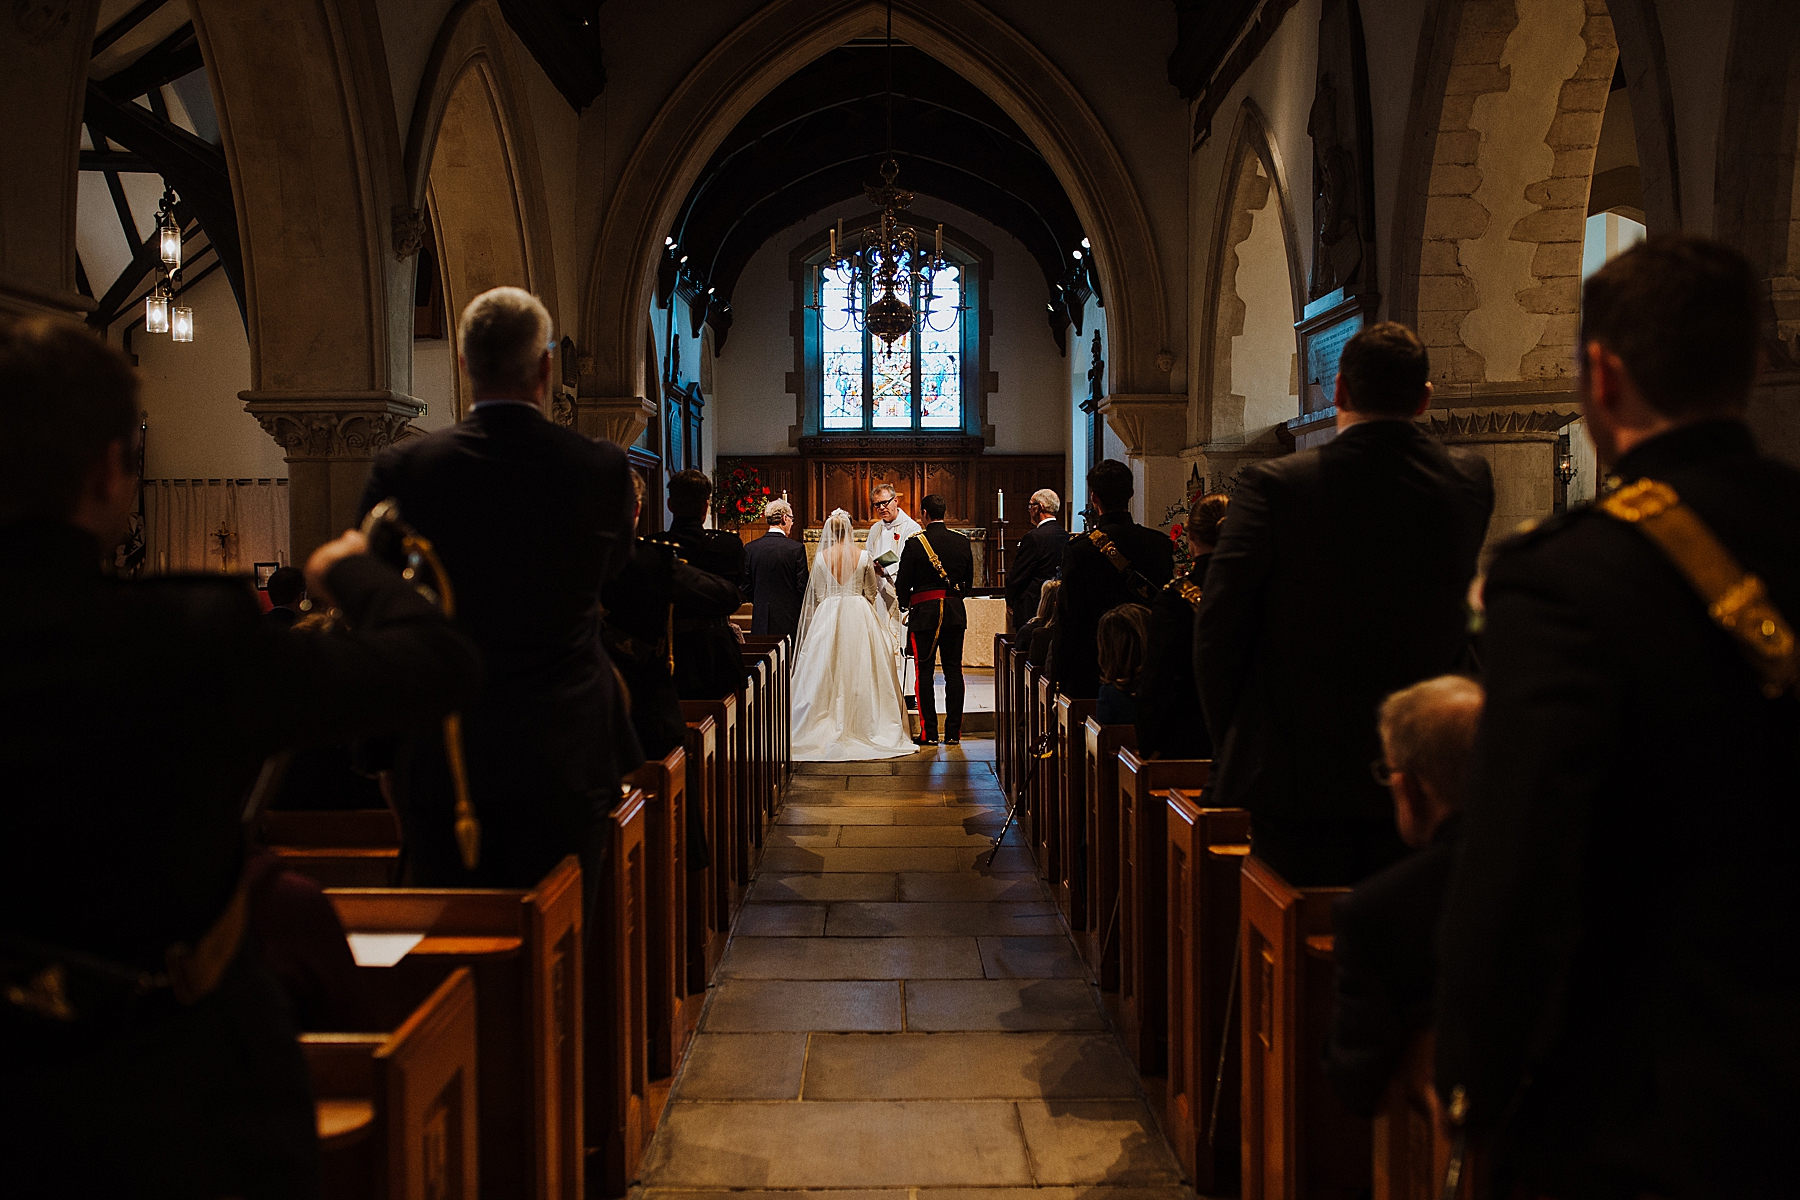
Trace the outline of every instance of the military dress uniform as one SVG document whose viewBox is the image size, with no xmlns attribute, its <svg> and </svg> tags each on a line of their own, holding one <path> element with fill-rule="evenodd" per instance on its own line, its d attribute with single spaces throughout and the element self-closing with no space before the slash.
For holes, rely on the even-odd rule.
<svg viewBox="0 0 1800 1200">
<path fill-rule="evenodd" d="M 673 629 L 676 686 L 681 700 L 716 700 L 744 689 L 747 671 L 738 637 L 729 625 L 730 612 L 720 615 L 715 604 L 689 596 L 677 596 L 674 604 Z M 697 569 L 727 581 L 736 595 L 738 582 L 744 578 L 746 560 L 744 544 L 734 532 L 705 529 L 699 520 L 676 521 L 667 535 L 682 559 Z"/>
<path fill-rule="evenodd" d="M 1127 512 L 1100 514 L 1093 530 L 1069 537 L 1063 553 L 1061 587 L 1057 595 L 1058 617 L 1055 657 L 1059 690 L 1072 698 L 1095 699 L 1099 688 L 1097 634 L 1100 617 L 1111 608 L 1128 603 L 1148 604 L 1173 575 L 1173 546 L 1167 534 L 1135 523 Z"/>
<path fill-rule="evenodd" d="M 973 551 L 968 538 L 948 529 L 941 520 L 931 522 L 922 533 L 907 540 L 898 567 L 896 585 L 899 602 L 907 609 L 906 625 L 917 672 L 916 683 L 920 728 L 919 744 L 934 744 L 937 740 L 934 678 L 940 657 L 945 678 L 946 710 L 943 736 L 945 743 L 959 743 L 965 691 L 961 659 L 967 620 L 964 598 L 973 587 Z"/>
<path fill-rule="evenodd" d="M 1796 915 L 1792 872 L 1800 856 L 1800 664 L 1790 635 L 1800 614 L 1800 473 L 1759 453 L 1743 423 L 1722 420 L 1678 428 L 1638 445 L 1615 465 L 1620 488 L 1501 546 L 1485 583 L 1486 703 L 1474 785 L 1440 935 L 1437 1088 L 1488 1151 L 1501 1177 L 1493 1195 L 1731 1197 L 1792 1195 L 1792 1135 L 1800 1123 L 1800 959 L 1788 951 Z"/>
<path fill-rule="evenodd" d="M 673 541 L 661 536 L 639 537 L 625 566 L 604 588 L 601 599 L 605 610 L 602 639 L 629 692 L 632 721 L 647 759 L 659 759 L 686 743 L 686 723 L 674 678 L 673 622 L 677 606 L 726 617 L 738 607 L 738 590 L 725 580 L 683 562 Z M 687 839 L 690 869 L 708 866 L 704 817 L 698 804 L 687 805 Z"/>
<path fill-rule="evenodd" d="M 481 673 L 476 649 L 390 569 L 363 555 L 339 561 L 329 575 L 330 589 L 355 632 L 295 633 L 265 623 L 245 580 L 210 575 L 127 583 L 101 575 L 96 540 L 74 527 L 50 522 L 0 526 L 0 816 L 0 1186 L 4 1195 L 307 1196 L 318 1186 L 312 1093 L 286 1001 L 245 932 L 248 906 L 242 808 L 265 757 L 285 748 L 399 731 L 468 701 Z"/>
<path fill-rule="evenodd" d="M 1153 596 L 1146 664 L 1137 695 L 1137 748 L 1140 756 L 1167 759 L 1211 759 L 1213 750 L 1193 672 L 1192 644 L 1195 615 L 1199 607 L 1208 555 L 1202 557 L 1183 575 L 1173 579 Z"/>
</svg>

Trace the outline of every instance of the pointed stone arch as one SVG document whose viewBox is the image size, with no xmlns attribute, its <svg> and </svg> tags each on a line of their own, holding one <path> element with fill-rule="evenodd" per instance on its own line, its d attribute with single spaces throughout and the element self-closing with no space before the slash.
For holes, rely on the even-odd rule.
<svg viewBox="0 0 1800 1200">
<path fill-rule="evenodd" d="M 1198 350 L 1200 384 L 1191 433 L 1196 450 L 1187 454 L 1212 489 L 1222 485 L 1247 463 L 1285 451 L 1274 423 L 1299 417 L 1298 343 L 1292 329 L 1305 304 L 1304 262 L 1280 151 L 1261 112 L 1251 100 L 1241 105 L 1227 149 L 1219 204 L 1215 210 Z M 1275 291 L 1281 294 L 1280 342 L 1290 360 L 1276 372 L 1288 376 L 1293 411 L 1274 411 L 1282 396 L 1248 396 L 1235 388 L 1248 377 L 1244 355 L 1270 352 L 1271 346 L 1243 346 L 1251 301 L 1266 306 Z M 1280 283 L 1270 277 L 1270 239 L 1278 239 L 1284 262 Z M 1254 234 L 1258 261 L 1248 264 L 1242 260 Z M 1265 328 L 1275 323 L 1271 313 L 1261 313 L 1256 324 Z M 1245 271 L 1258 271 L 1258 279 L 1242 278 Z"/>
<path fill-rule="evenodd" d="M 290 556 L 296 562 L 353 522 L 372 454 L 398 437 L 421 409 L 411 391 L 411 262 L 400 250 L 395 217 L 405 194 L 390 80 L 374 7 L 342 0 L 296 5 L 280 0 L 190 0 L 190 11 L 213 93 L 242 239 L 245 317 L 251 354 L 251 388 L 239 396 L 284 451 L 290 478 Z"/>
<path fill-rule="evenodd" d="M 749 109 L 780 82 L 836 45 L 883 31 L 886 7 L 872 0 L 773 0 L 725 37 L 674 89 L 637 144 L 607 205 L 583 298 L 581 351 L 592 358 L 592 369 L 583 373 L 577 420 L 590 432 L 629 443 L 656 413 L 655 401 L 641 394 L 643 332 L 663 237 L 710 154 Z M 1092 244 L 1107 309 L 1111 346 L 1111 393 L 1122 398 L 1136 394 L 1169 395 L 1168 296 L 1146 212 L 1117 148 L 1079 91 L 1033 43 L 974 0 L 894 0 L 893 35 L 955 69 L 998 103 L 1032 140 L 1064 186 Z"/>
<path fill-rule="evenodd" d="M 410 210 L 431 222 L 445 294 L 446 317 L 453 324 L 468 301 L 489 287 L 520 286 L 541 296 L 561 330 L 548 231 L 549 223 L 533 127 L 518 85 L 504 20 L 492 0 L 462 0 L 446 18 L 426 66 L 403 160 Z M 461 372 L 452 371 L 458 419 L 465 403 Z"/>
</svg>

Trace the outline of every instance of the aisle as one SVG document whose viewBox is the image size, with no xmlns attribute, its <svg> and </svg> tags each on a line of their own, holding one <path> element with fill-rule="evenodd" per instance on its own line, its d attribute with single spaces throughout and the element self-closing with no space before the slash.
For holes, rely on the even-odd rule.
<svg viewBox="0 0 1800 1200">
<path fill-rule="evenodd" d="M 1035 1195 L 1123 1200 L 1191 1196 L 1139 1093 L 1138 1079 L 1106 1026 L 1058 915 L 1036 880 L 1026 850 L 1008 841 L 989 871 L 976 865 L 1005 813 L 992 762 L 993 741 L 985 739 L 889 762 L 796 765 L 798 773 L 736 930 L 694 1047 L 643 1167 L 646 1195 L 661 1199 L 728 1190 L 857 1189 L 862 1200 L 909 1200 L 908 1189 L 980 1187 L 980 1197 L 1008 1200 L 1022 1188 L 1058 1188 Z"/>
</svg>

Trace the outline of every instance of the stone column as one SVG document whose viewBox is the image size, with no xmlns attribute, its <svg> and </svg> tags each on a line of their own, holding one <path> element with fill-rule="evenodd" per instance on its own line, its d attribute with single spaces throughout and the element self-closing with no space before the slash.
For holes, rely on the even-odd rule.
<svg viewBox="0 0 1800 1200">
<path fill-rule="evenodd" d="M 1447 445 L 1464 446 L 1481 454 L 1492 466 L 1496 503 L 1486 538 L 1487 548 L 1513 533 L 1522 523 L 1547 517 L 1554 509 L 1555 446 L 1561 430 L 1581 414 L 1568 380 L 1542 380 L 1507 384 L 1439 385 L 1431 407 L 1420 419 L 1429 432 Z"/>
<path fill-rule="evenodd" d="M 633 445 L 651 422 L 659 417 L 659 404 L 642 396 L 579 396 L 575 402 L 574 427 L 586 436 L 607 439 L 625 447 Z"/>
<path fill-rule="evenodd" d="M 1124 444 L 1136 485 L 1132 515 L 1141 523 L 1159 527 L 1167 507 L 1184 501 L 1188 465 L 1180 458 L 1186 441 L 1188 398 L 1185 394 L 1164 393 L 1143 395 L 1113 395 L 1103 399 L 1099 408 L 1109 426 Z"/>
<path fill-rule="evenodd" d="M 410 421 L 424 414 L 424 402 L 390 390 L 348 393 L 242 392 L 246 412 L 256 417 L 266 431 L 283 447 L 289 468 L 290 562 L 302 565 L 311 551 L 357 523 L 359 506 L 374 455 L 403 436 Z"/>
<path fill-rule="evenodd" d="M 76 287 L 75 237 L 79 142 L 88 68 L 99 0 L 67 0 L 61 3 L 13 4 L 0 9 L 0 109 L 9 115 L 0 142 L 6 168 L 0 178 L 0 311 L 23 315 L 48 314 L 78 318 L 94 309 L 94 301 L 80 295 Z"/>
</svg>

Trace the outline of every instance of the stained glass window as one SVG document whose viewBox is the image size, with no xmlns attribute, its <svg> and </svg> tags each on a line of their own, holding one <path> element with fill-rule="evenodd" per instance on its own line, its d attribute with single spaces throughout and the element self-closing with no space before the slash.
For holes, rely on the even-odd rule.
<svg viewBox="0 0 1800 1200">
<path fill-rule="evenodd" d="M 962 423 L 961 332 L 960 308 L 962 295 L 959 268 L 952 267 L 937 273 L 920 332 L 920 372 L 919 395 L 920 427 L 925 428 L 960 428 Z"/>
<path fill-rule="evenodd" d="M 960 429 L 963 424 L 962 386 L 964 334 L 963 307 L 968 301 L 962 285 L 962 267 L 950 266 L 937 274 L 924 329 L 897 338 L 891 348 L 855 326 L 847 312 L 852 300 L 848 279 L 835 269 L 821 268 L 817 277 L 817 365 L 821 382 L 820 428 L 825 431 L 939 429 Z M 856 305 L 865 312 L 871 299 L 865 287 Z M 911 298 L 916 310 L 924 306 L 926 296 L 917 293 Z"/>
<path fill-rule="evenodd" d="M 823 384 L 822 428 L 830 430 L 861 429 L 864 423 L 864 336 L 849 316 L 850 291 L 847 279 L 835 270 L 821 271 L 820 290 L 821 304 L 820 323 L 821 373 Z"/>
</svg>

